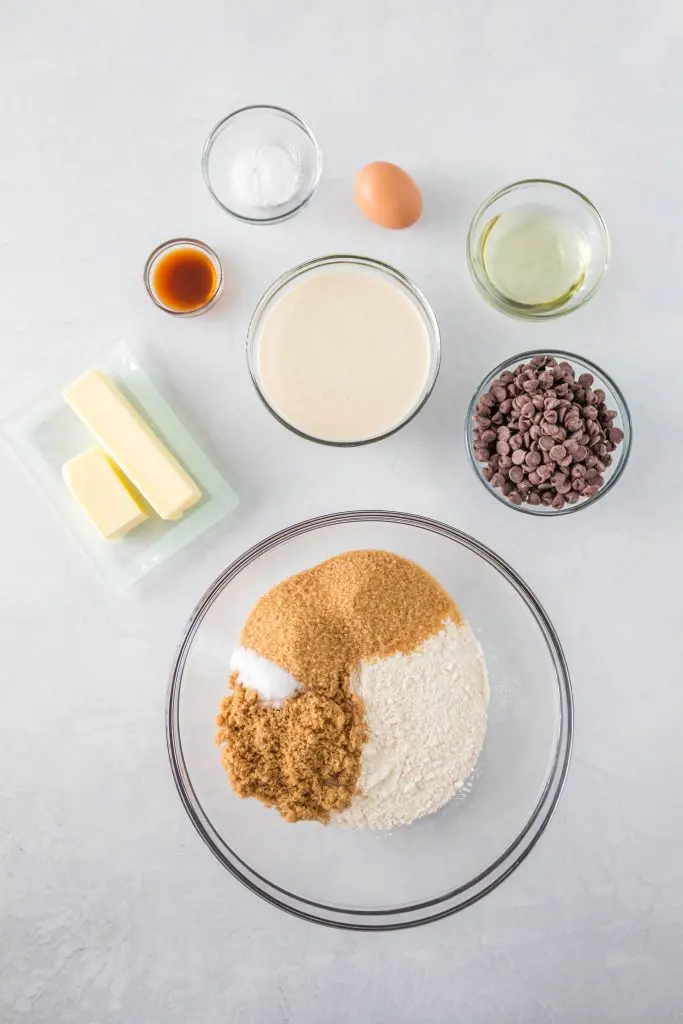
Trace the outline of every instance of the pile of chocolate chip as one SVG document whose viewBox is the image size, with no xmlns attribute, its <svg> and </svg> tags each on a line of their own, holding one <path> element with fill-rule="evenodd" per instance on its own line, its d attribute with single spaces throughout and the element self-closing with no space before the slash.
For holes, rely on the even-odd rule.
<svg viewBox="0 0 683 1024">
<path fill-rule="evenodd" d="M 577 377 L 572 366 L 551 356 L 535 355 L 530 361 L 500 374 L 477 403 L 473 418 L 473 446 L 475 458 L 483 464 L 482 475 L 513 504 L 545 505 L 557 510 L 596 494 L 604 484 L 604 473 L 612 462 L 612 453 L 624 438 L 623 431 L 612 424 L 618 412 L 607 408 L 605 391 L 596 387 L 593 391 L 594 377 L 588 372 Z"/>
</svg>

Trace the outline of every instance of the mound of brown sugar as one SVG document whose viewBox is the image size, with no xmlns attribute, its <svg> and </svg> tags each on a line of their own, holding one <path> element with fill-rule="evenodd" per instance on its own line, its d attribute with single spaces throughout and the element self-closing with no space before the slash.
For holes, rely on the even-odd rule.
<svg viewBox="0 0 683 1024">
<path fill-rule="evenodd" d="M 415 564 L 386 551 L 350 551 L 279 583 L 259 600 L 246 620 L 239 643 L 280 666 L 297 679 L 301 686 L 279 706 L 263 702 L 256 691 L 244 687 L 233 673 L 229 693 L 221 703 L 216 741 L 222 748 L 222 761 L 234 790 L 242 797 L 252 796 L 277 809 L 287 821 L 308 820 L 328 821 L 331 813 L 346 809 L 357 790 L 363 744 L 367 739 L 362 702 L 351 692 L 351 672 L 357 664 L 412 651 L 441 628 L 447 617 L 460 622 L 460 613 L 448 595 L 430 574 Z"/>
</svg>

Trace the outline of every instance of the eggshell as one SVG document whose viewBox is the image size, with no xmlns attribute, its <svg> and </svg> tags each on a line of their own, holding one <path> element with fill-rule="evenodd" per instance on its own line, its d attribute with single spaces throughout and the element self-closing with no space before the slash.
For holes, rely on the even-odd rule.
<svg viewBox="0 0 683 1024">
<path fill-rule="evenodd" d="M 368 164 L 358 172 L 355 182 L 355 200 L 362 212 L 372 221 L 383 227 L 391 229 L 401 229 L 409 227 L 417 221 L 420 216 L 422 208 L 422 197 L 419 189 L 413 179 L 397 165 L 387 162 L 379 161 Z"/>
</svg>

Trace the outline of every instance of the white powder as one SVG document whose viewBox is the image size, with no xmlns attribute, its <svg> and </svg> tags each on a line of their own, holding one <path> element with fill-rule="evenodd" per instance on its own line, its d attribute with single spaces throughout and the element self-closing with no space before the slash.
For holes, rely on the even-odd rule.
<svg viewBox="0 0 683 1024">
<path fill-rule="evenodd" d="M 267 145 L 243 153 L 236 160 L 232 169 L 233 186 L 243 205 L 261 208 L 281 206 L 290 201 L 296 194 L 301 182 L 301 167 L 298 153 L 275 145 Z"/>
<path fill-rule="evenodd" d="M 349 828 L 390 829 L 436 811 L 455 795 L 471 774 L 481 750 L 486 729 L 487 673 L 481 648 L 467 622 L 457 626 L 449 619 L 441 630 L 412 653 L 361 664 L 351 685 L 364 702 L 369 738 L 363 750 L 358 794 L 348 808 L 335 817 L 334 824 Z"/>
<path fill-rule="evenodd" d="M 237 646 L 233 652 L 230 661 L 231 672 L 236 672 L 240 683 L 246 687 L 256 690 L 264 700 L 280 705 L 299 685 L 296 679 L 275 663 L 261 656 L 251 649 L 243 646 Z"/>
</svg>

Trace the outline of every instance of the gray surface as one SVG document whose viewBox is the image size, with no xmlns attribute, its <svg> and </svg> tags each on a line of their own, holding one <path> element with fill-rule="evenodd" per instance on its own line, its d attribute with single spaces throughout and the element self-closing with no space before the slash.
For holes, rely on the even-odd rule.
<svg viewBox="0 0 683 1024">
<path fill-rule="evenodd" d="M 11 1022 L 414 1022 L 657 1022 L 675 1020 L 681 1003 L 682 903 L 680 600 L 682 476 L 674 453 L 681 425 L 678 389 L 683 376 L 680 203 L 683 16 L 678 2 L 373 3 L 177 3 L 10 3 L 0 8 L 0 188 L 0 416 L 124 336 L 176 398 L 177 409 L 211 438 L 243 501 L 239 514 L 152 575 L 123 600 L 107 593 L 9 457 L 0 459 L 2 550 L 1 873 L 0 1020 Z M 577 717 L 575 756 L 560 810 L 534 854 L 494 895 L 456 918 L 408 933 L 374 936 L 337 933 L 299 923 L 260 902 L 225 874 L 197 839 L 173 791 L 163 742 L 165 680 L 176 641 L 195 600 L 222 566 L 265 533 L 311 514 L 356 506 L 402 508 L 446 519 L 492 545 L 535 586 L 564 640 L 575 684 Z M 268 283 L 291 264 L 336 249 L 385 258 L 411 275 L 433 301 L 446 342 L 442 375 L 430 404 L 406 431 L 375 447 L 340 452 L 310 445 L 283 431 L 264 411 L 247 380 L 242 347 L 249 312 Z M 514 514 L 488 497 L 466 464 L 460 436 L 465 407 L 476 382 L 499 358 L 542 343 L 581 351 L 612 373 L 630 401 L 637 431 L 632 464 L 613 494 L 587 512 L 546 523 Z M 556 176 L 580 187 L 599 204 L 611 231 L 614 255 L 610 276 L 593 304 L 562 322 L 537 326 L 511 322 L 484 305 L 466 276 L 463 237 L 474 205 L 497 186 L 528 174 Z M 199 172 L 201 145 L 210 126 L 231 108 L 256 100 L 289 105 L 312 124 L 326 162 L 319 195 L 303 215 L 280 227 L 255 229 L 232 223 L 208 197 Z M 184 232 L 203 238 L 225 258 L 226 298 L 207 317 L 178 323 L 152 307 L 141 284 L 143 259 L 158 241 Z M 407 233 L 385 233 L 362 220 L 350 201 L 353 172 L 375 158 L 393 159 L 411 171 L 425 190 L 424 220 Z"/>
</svg>

